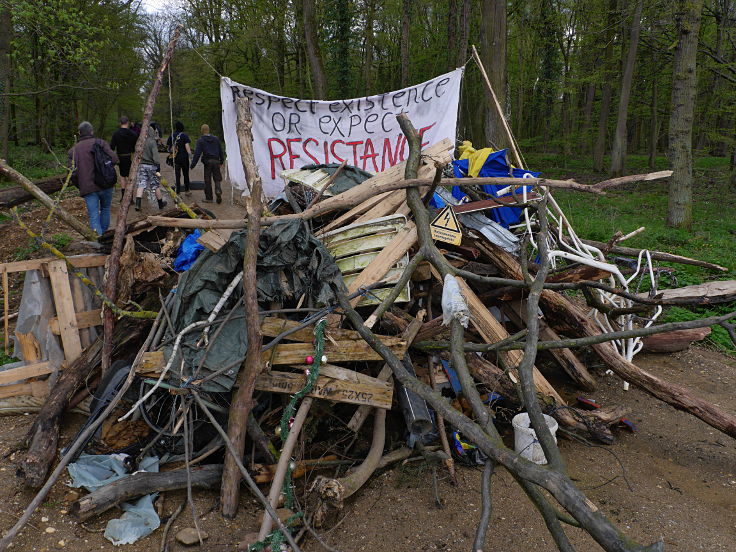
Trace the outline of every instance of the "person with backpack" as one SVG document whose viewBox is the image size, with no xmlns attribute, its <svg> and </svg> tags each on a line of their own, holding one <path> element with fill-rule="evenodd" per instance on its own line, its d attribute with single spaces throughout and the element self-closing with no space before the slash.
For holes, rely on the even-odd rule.
<svg viewBox="0 0 736 552">
<path fill-rule="evenodd" d="M 93 127 L 90 122 L 84 121 L 78 126 L 79 136 L 78 142 L 68 151 L 68 165 L 72 173 L 72 181 L 79 189 L 80 195 L 85 201 L 88 213 L 90 227 L 100 236 L 109 228 L 113 190 L 117 177 L 114 166 L 119 162 L 119 158 L 106 141 L 93 137 Z"/>
<path fill-rule="evenodd" d="M 135 211 L 141 211 L 142 196 L 146 188 L 153 190 L 157 200 L 159 209 L 163 209 L 168 203 L 162 199 L 162 194 L 160 186 L 160 167 L 158 146 L 156 138 L 157 134 L 155 130 L 149 126 L 146 140 L 144 144 L 141 160 L 137 175 L 137 185 L 135 205 Z"/>
<path fill-rule="evenodd" d="M 222 179 L 221 168 L 224 163 L 224 153 L 219 139 L 210 133 L 210 126 L 204 123 L 201 127 L 201 135 L 196 143 L 195 152 L 190 167 L 193 170 L 201 157 L 204 168 L 205 194 L 204 203 L 212 203 L 212 180 L 214 179 L 217 204 L 221 203 L 221 194 L 222 196 L 221 183 Z"/>
<path fill-rule="evenodd" d="M 121 126 L 113 133 L 110 145 L 111 149 L 116 152 L 119 158 L 119 169 L 121 185 L 121 200 L 124 195 L 125 189 L 129 181 L 129 175 L 132 159 L 138 135 L 130 129 L 130 122 L 127 116 L 122 116 L 119 121 Z"/>
<path fill-rule="evenodd" d="M 181 192 L 181 178 L 183 175 L 184 184 L 184 188 L 186 195 L 191 195 L 190 188 L 189 165 L 189 159 L 192 152 L 190 148 L 191 139 L 184 131 L 184 126 L 180 121 L 176 121 L 174 125 L 175 131 L 167 140 L 167 149 L 170 154 L 167 160 L 167 164 L 174 166 L 175 174 L 176 194 Z"/>
</svg>

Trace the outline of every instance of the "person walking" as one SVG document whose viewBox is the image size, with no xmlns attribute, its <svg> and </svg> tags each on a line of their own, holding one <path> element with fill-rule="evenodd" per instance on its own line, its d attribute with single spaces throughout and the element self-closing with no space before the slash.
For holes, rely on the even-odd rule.
<svg viewBox="0 0 736 552">
<path fill-rule="evenodd" d="M 110 143 L 110 148 L 117 153 L 119 160 L 119 169 L 121 188 L 121 201 L 124 195 L 125 190 L 129 182 L 129 175 L 132 159 L 132 155 L 134 151 L 138 135 L 130 129 L 130 122 L 127 116 L 122 116 L 119 121 L 120 125 L 118 129 L 113 133 Z"/>
<path fill-rule="evenodd" d="M 175 173 L 176 194 L 180 194 L 181 190 L 180 184 L 182 176 L 184 181 L 184 190 L 187 195 L 191 195 L 190 189 L 189 162 L 191 151 L 190 147 L 191 139 L 184 131 L 184 126 L 180 121 L 176 121 L 174 126 L 176 131 L 167 139 L 167 148 L 170 153 Z"/>
<path fill-rule="evenodd" d="M 141 206 L 143 193 L 147 188 L 154 191 L 158 204 L 159 209 L 163 209 L 168 203 L 162 199 L 159 176 L 160 170 L 159 154 L 155 129 L 149 127 L 147 137 L 143 149 L 141 161 L 137 175 L 137 185 L 135 207 L 135 211 L 141 211 Z"/>
<path fill-rule="evenodd" d="M 205 196 L 204 203 L 212 203 L 212 180 L 214 179 L 215 186 L 216 202 L 220 205 L 222 193 L 221 184 L 222 179 L 221 168 L 224 163 L 224 153 L 219 139 L 210 133 L 210 127 L 206 124 L 201 125 L 201 135 L 196 144 L 194 155 L 190 168 L 194 169 L 201 156 L 204 168 Z"/>
<path fill-rule="evenodd" d="M 76 173 L 76 183 L 79 189 L 80 195 L 85 201 L 87 209 L 90 227 L 100 236 L 109 228 L 110 218 L 110 210 L 112 201 L 113 187 L 105 189 L 98 187 L 95 182 L 95 174 L 93 148 L 94 144 L 100 144 L 105 152 L 116 165 L 120 160 L 107 142 L 93 136 L 93 125 L 85 120 L 78 126 L 79 138 L 77 142 L 68 152 L 68 167 Z"/>
</svg>

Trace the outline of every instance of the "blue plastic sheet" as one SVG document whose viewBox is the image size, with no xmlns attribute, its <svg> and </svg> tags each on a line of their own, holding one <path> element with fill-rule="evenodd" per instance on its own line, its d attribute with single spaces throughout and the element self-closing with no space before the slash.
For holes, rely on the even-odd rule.
<svg viewBox="0 0 736 552">
<path fill-rule="evenodd" d="M 541 173 L 513 168 L 507 163 L 507 150 L 503 149 L 490 154 L 485 162 L 478 175 L 480 177 L 512 177 L 520 179 L 534 177 L 538 177 Z M 519 221 L 521 214 L 521 209 L 516 207 L 501 207 L 490 210 L 490 218 L 506 228 Z M 452 163 L 455 178 L 463 178 L 468 177 L 469 159 L 452 161 Z M 506 187 L 505 185 L 482 185 L 479 190 L 499 198 L 498 191 Z M 442 208 L 447 204 L 439 195 L 435 194 L 429 204 L 436 208 Z M 469 201 L 457 185 L 452 190 L 452 196 L 463 202 Z M 515 193 L 522 194 L 525 187 L 528 193 L 532 190 L 531 186 L 524 187 L 520 186 Z M 503 196 L 509 196 L 512 194 L 508 193 Z"/>
<path fill-rule="evenodd" d="M 183 272 L 188 270 L 196 260 L 204 247 L 196 241 L 201 235 L 201 231 L 197 228 L 183 240 L 173 266 L 175 271 Z"/>
</svg>

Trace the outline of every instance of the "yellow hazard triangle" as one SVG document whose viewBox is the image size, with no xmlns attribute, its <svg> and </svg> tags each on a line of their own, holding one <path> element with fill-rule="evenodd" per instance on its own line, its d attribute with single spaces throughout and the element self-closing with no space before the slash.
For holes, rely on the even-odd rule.
<svg viewBox="0 0 736 552">
<path fill-rule="evenodd" d="M 440 241 L 457 245 L 461 245 L 462 234 L 458 220 L 451 206 L 447 205 L 433 220 L 430 225 L 431 235 L 434 240 Z"/>
</svg>

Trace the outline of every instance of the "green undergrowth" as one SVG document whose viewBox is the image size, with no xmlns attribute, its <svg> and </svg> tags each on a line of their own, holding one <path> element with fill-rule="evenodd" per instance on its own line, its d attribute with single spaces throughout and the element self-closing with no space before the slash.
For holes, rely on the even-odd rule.
<svg viewBox="0 0 736 552">
<path fill-rule="evenodd" d="M 629 247 L 661 251 L 702 260 L 729 268 L 727 273 L 716 272 L 693 266 L 661 262 L 656 262 L 657 266 L 673 268 L 671 275 L 663 275 L 659 283 L 659 289 L 700 284 L 707 281 L 736 279 L 736 191 L 729 184 L 728 160 L 724 158 L 697 158 L 694 163 L 693 224 L 690 230 L 674 229 L 666 226 L 668 190 L 666 181 L 643 182 L 609 190 L 606 196 L 600 197 L 585 193 L 557 190 L 552 193 L 579 237 L 607 242 L 617 230 L 626 234 L 644 226 L 645 231 L 621 244 Z M 546 176 L 557 178 L 573 178 L 579 182 L 590 183 L 604 180 L 606 176 L 592 172 L 592 158 L 583 156 L 570 160 L 566 167 L 560 166 L 560 156 L 545 154 L 525 154 L 530 168 L 541 171 Z M 736 311 L 736 301 L 728 304 L 694 308 L 669 308 L 659 320 L 668 322 L 691 320 Z M 725 330 L 716 326 L 708 341 L 721 350 L 734 354 L 736 351 Z M 629 174 L 649 172 L 646 156 L 628 156 L 627 169 Z M 668 167 L 665 157 L 657 158 L 656 170 L 663 170 Z M 640 290 L 645 291 L 648 287 L 645 283 Z"/>
<path fill-rule="evenodd" d="M 17 362 L 19 359 L 13 357 L 5 354 L 4 349 L 0 349 L 0 366 L 3 366 L 10 363 Z"/>
<path fill-rule="evenodd" d="M 10 145 L 8 163 L 19 172 L 31 180 L 36 180 L 57 175 L 64 172 L 57 161 L 53 154 L 43 151 L 41 147 L 37 146 L 17 146 Z M 55 153 L 61 163 L 66 163 L 66 150 L 60 150 Z M 17 185 L 7 180 L 0 179 L 0 188 Z"/>
</svg>

